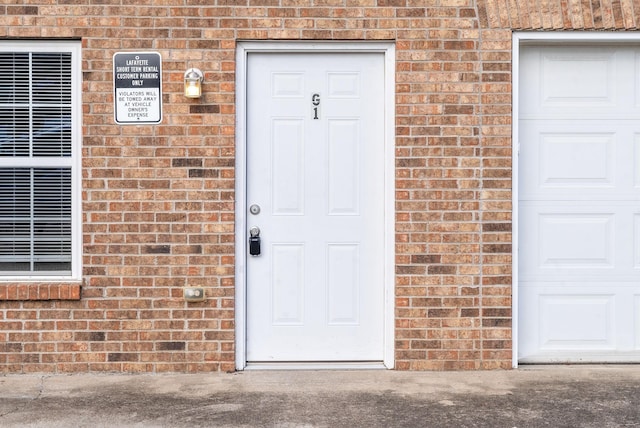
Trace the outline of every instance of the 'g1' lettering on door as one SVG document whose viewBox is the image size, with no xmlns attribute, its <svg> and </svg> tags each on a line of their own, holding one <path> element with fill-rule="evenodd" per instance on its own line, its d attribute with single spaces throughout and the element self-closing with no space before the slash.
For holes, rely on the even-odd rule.
<svg viewBox="0 0 640 428">
<path fill-rule="evenodd" d="M 319 118 L 320 98 L 320 94 L 315 93 L 312 95 L 313 115 L 313 120 L 318 120 Z"/>
</svg>

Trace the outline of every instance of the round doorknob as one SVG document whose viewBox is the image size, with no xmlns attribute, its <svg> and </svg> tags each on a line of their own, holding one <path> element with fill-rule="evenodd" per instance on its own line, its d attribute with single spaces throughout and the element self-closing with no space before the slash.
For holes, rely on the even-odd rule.
<svg viewBox="0 0 640 428">
<path fill-rule="evenodd" d="M 252 204 L 249 209 L 250 213 L 254 215 L 256 215 L 260 213 L 260 206 L 256 204 Z"/>
</svg>

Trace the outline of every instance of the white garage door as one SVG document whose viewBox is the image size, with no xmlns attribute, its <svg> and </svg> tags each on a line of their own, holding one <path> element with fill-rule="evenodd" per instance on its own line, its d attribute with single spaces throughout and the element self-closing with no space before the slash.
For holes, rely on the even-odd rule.
<svg viewBox="0 0 640 428">
<path fill-rule="evenodd" d="M 524 47 L 521 54 L 520 70 L 519 237 L 519 362 L 640 362 L 640 48 L 629 46 L 598 46 Z"/>
</svg>

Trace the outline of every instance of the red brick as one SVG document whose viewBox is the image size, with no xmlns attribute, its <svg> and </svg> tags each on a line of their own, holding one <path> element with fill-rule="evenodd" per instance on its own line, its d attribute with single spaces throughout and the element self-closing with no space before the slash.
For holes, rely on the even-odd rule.
<svg viewBox="0 0 640 428">
<path fill-rule="evenodd" d="M 44 345 L 26 334 L 24 358 L 15 348 L 0 356 L 0 372 L 165 371 L 201 372 L 234 370 L 235 202 L 236 123 L 235 50 L 238 39 L 393 40 L 396 46 L 396 214 L 395 271 L 396 297 L 396 368 L 400 370 L 467 370 L 511 367 L 510 306 L 500 299 L 510 298 L 512 265 L 511 42 L 511 30 L 634 30 L 637 25 L 633 9 L 618 2 L 611 5 L 595 2 L 581 12 L 559 5 L 549 8 L 530 2 L 527 8 L 506 8 L 495 0 L 423 6 L 404 0 L 324 0 L 314 5 L 294 0 L 218 1 L 218 5 L 184 9 L 177 0 L 139 6 L 56 5 L 34 0 L 27 5 L 4 5 L 6 19 L 0 35 L 6 38 L 58 38 L 83 39 L 83 235 L 84 248 L 83 283 L 0 283 L 0 330 L 33 334 L 53 322 L 60 331 L 43 330 Z M 157 126 L 118 126 L 113 121 L 111 57 L 120 49 L 159 50 L 163 56 L 164 121 Z M 182 74 L 193 65 L 205 71 L 204 96 L 199 100 L 186 100 L 182 94 Z M 208 301 L 187 307 L 181 299 L 185 285 L 206 286 Z M 81 350 L 75 360 L 70 352 L 51 353 L 51 344 L 67 349 L 74 340 Z"/>
</svg>

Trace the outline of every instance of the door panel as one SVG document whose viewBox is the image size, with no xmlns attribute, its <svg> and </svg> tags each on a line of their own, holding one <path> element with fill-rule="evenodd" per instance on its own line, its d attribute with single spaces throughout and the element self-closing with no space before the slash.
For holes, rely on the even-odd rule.
<svg viewBox="0 0 640 428">
<path fill-rule="evenodd" d="M 375 53 L 249 53 L 247 67 L 247 206 L 260 206 L 259 214 L 246 213 L 248 226 L 260 227 L 261 255 L 247 258 L 247 361 L 252 362 L 307 361 L 381 361 L 383 357 L 384 270 L 383 266 L 384 220 L 384 55 Z"/>
</svg>

